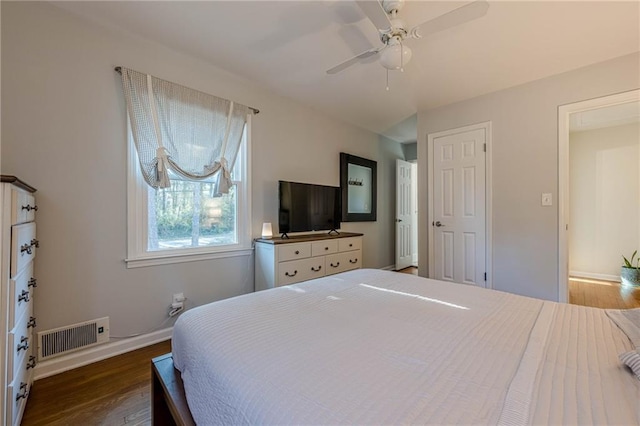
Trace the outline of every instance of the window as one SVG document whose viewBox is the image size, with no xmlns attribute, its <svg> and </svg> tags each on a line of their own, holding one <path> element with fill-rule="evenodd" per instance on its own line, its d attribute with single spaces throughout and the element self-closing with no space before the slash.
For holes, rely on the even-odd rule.
<svg viewBox="0 0 640 426">
<path fill-rule="evenodd" d="M 216 176 L 204 181 L 189 181 L 172 172 L 168 173 L 172 184 L 169 188 L 154 189 L 145 182 L 139 167 L 137 154 L 131 133 L 129 133 L 128 200 L 128 251 L 127 264 L 128 268 L 249 254 L 251 249 L 249 190 L 249 152 L 251 121 L 250 116 L 246 124 L 236 162 L 231 175 L 233 185 L 228 194 L 213 198 L 213 189 Z"/>
</svg>

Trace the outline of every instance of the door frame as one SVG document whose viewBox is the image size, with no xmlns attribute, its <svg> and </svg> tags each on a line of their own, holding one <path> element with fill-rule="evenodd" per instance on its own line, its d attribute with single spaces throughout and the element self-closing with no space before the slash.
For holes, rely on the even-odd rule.
<svg viewBox="0 0 640 426">
<path fill-rule="evenodd" d="M 558 106 L 558 302 L 569 303 L 569 240 L 568 231 L 570 216 L 570 190 L 569 185 L 570 163 L 569 142 L 570 116 L 574 113 L 592 110 L 640 100 L 640 89 L 625 92 Z"/>
<path fill-rule="evenodd" d="M 434 250 L 434 236 L 433 227 L 429 224 L 433 221 L 434 215 L 433 204 L 434 206 L 433 193 L 434 171 L 434 139 L 440 137 L 458 134 L 476 130 L 484 130 L 486 147 L 485 164 L 485 268 L 487 275 L 487 279 L 485 284 L 485 288 L 493 288 L 492 257 L 492 163 L 491 159 L 492 147 L 492 121 L 488 121 L 428 134 L 427 136 L 428 168 L 428 219 L 426 224 L 427 228 L 428 242 L 428 269 L 429 277 L 433 278 L 435 273 Z"/>
</svg>

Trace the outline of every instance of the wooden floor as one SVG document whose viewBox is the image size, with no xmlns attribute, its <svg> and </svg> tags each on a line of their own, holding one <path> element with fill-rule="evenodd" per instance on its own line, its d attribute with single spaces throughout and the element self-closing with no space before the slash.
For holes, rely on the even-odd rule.
<svg viewBox="0 0 640 426">
<path fill-rule="evenodd" d="M 171 351 L 170 341 L 167 341 L 50 377 L 36 381 L 32 388 L 22 422 L 22 426 L 41 425 L 112 425 L 117 426 L 151 425 L 150 398 L 151 358 Z"/>
<path fill-rule="evenodd" d="M 640 308 L 640 287 L 633 287 L 629 288 L 620 285 L 620 283 L 606 281 L 571 278 L 569 282 L 569 300 L 571 304 L 613 309 L 623 309 Z"/>
<path fill-rule="evenodd" d="M 164 342 L 99 362 L 48 378 L 37 381 L 32 388 L 22 425 L 112 425 L 117 426 L 150 425 L 150 359 L 171 351 L 170 342 Z M 640 307 L 640 288 L 630 291 L 621 291 L 619 283 L 598 283 L 579 281 L 570 281 L 570 302 L 575 304 L 605 308 L 629 308 Z M 417 275 L 417 267 L 405 268 L 399 272 Z"/>
</svg>

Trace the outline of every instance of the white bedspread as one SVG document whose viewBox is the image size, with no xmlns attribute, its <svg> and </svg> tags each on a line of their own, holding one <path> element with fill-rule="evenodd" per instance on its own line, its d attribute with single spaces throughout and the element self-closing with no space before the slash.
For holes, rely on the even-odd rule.
<svg viewBox="0 0 640 426">
<path fill-rule="evenodd" d="M 633 348 L 629 339 L 607 316 L 603 310 L 566 305 L 379 270 L 357 270 L 338 275 L 220 301 L 188 311 L 175 324 L 172 344 L 175 367 L 181 370 L 189 406 L 197 424 L 398 424 L 402 423 L 461 424 L 640 424 L 640 382 L 619 362 L 617 355 Z"/>
</svg>

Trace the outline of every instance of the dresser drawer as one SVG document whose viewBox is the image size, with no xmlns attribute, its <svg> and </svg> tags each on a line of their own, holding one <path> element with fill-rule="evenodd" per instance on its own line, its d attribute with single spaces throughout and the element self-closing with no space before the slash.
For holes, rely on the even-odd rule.
<svg viewBox="0 0 640 426">
<path fill-rule="evenodd" d="M 35 258 L 36 250 L 38 243 L 36 239 L 36 224 L 32 222 L 20 225 L 16 225 L 12 226 L 11 237 L 12 241 L 11 246 L 11 278 L 15 277 L 20 272 Z"/>
<path fill-rule="evenodd" d="M 32 312 L 33 296 L 33 288 L 35 281 L 33 277 L 33 262 L 30 262 L 24 269 L 23 271 L 18 274 L 16 278 L 10 280 L 9 289 L 9 306 L 8 329 L 13 329 L 15 326 L 18 319 L 22 317 L 25 311 Z"/>
<path fill-rule="evenodd" d="M 37 209 L 34 196 L 29 193 L 13 189 L 12 192 L 12 212 L 11 221 L 12 225 L 33 221 L 35 218 L 35 212 Z"/>
<path fill-rule="evenodd" d="M 294 261 L 283 262 L 278 265 L 278 281 L 276 286 L 281 286 L 321 277 L 325 275 L 325 257 L 318 257 L 316 258 L 311 258 Z"/>
<path fill-rule="evenodd" d="M 19 424 L 18 420 L 22 417 L 28 395 L 31 389 L 31 385 L 33 373 L 33 368 L 27 368 L 29 362 L 28 357 L 25 357 L 23 364 L 21 364 L 18 372 L 7 388 L 6 400 L 7 414 L 7 418 L 13 426 Z"/>
<path fill-rule="evenodd" d="M 362 237 L 356 237 L 354 238 L 344 238 L 338 240 L 339 245 L 339 249 L 338 251 L 342 252 L 356 250 L 362 250 Z"/>
<path fill-rule="evenodd" d="M 356 251 L 347 252 L 326 256 L 326 275 L 333 274 L 345 271 L 360 268 L 362 263 L 361 254 L 361 249 Z"/>
<path fill-rule="evenodd" d="M 312 243 L 312 251 L 311 249 L 312 256 L 318 256 L 330 254 L 338 252 L 338 241 L 334 240 L 325 240 Z"/>
<path fill-rule="evenodd" d="M 15 372 L 17 374 L 20 365 L 23 364 L 25 359 L 28 359 L 28 354 L 32 351 L 29 349 L 33 346 L 31 328 L 28 327 L 31 316 L 31 312 L 25 312 L 25 315 L 18 319 L 18 324 L 8 333 L 7 358 L 7 375 L 10 376 Z"/>
<path fill-rule="evenodd" d="M 278 262 L 290 261 L 290 260 L 307 258 L 311 256 L 311 243 L 296 243 L 292 244 L 285 244 L 277 247 L 278 257 Z"/>
</svg>

